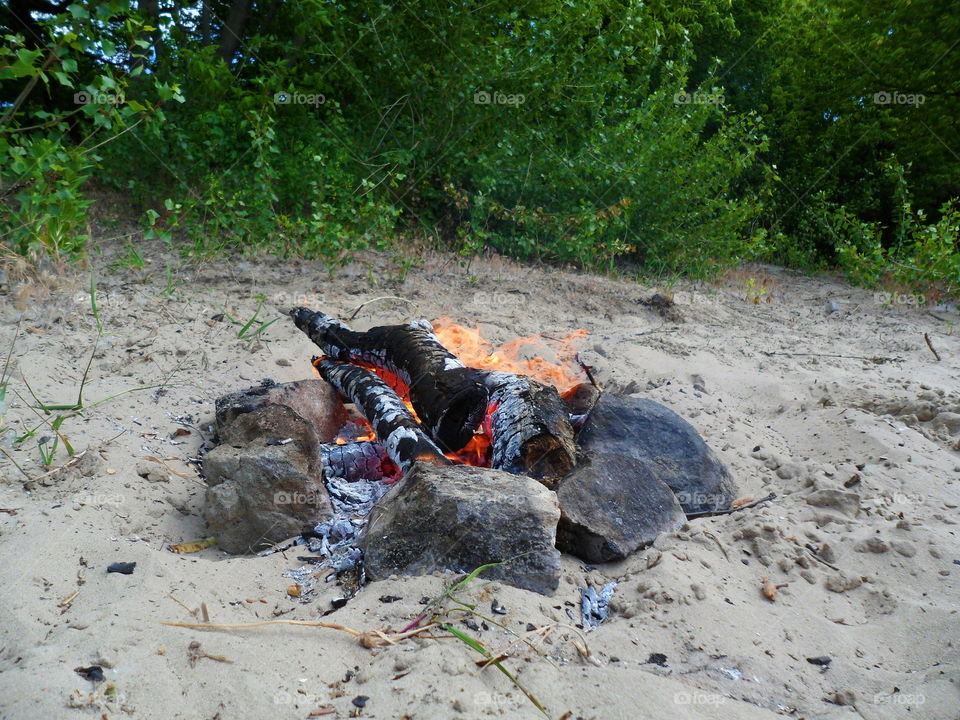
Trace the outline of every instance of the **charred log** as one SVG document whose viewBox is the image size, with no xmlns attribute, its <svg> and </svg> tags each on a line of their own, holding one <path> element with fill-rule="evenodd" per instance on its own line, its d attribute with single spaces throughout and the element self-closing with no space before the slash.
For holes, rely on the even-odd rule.
<svg viewBox="0 0 960 720">
<path fill-rule="evenodd" d="M 327 358 L 315 358 L 313 362 L 322 377 L 344 395 L 352 400 L 367 418 L 390 459 L 405 473 L 418 460 L 434 464 L 451 464 L 409 412 L 401 399 L 387 383 L 372 372 L 352 364 L 340 362 Z"/>
<path fill-rule="evenodd" d="M 352 482 L 360 479 L 377 480 L 397 477 L 399 473 L 397 467 L 387 454 L 382 444 L 376 441 L 365 441 L 342 444 L 328 443 L 319 445 L 319 452 L 324 479 L 339 478 Z"/>
<path fill-rule="evenodd" d="M 464 447 L 470 440 L 485 415 L 488 402 L 488 390 L 476 375 L 442 345 L 434 334 L 432 326 L 426 319 L 402 325 L 376 327 L 364 332 L 356 332 L 333 317 L 301 307 L 290 310 L 294 321 L 329 357 L 358 364 L 373 369 L 401 395 L 408 395 L 417 415 L 438 445 L 447 451 L 454 452 Z"/>
<path fill-rule="evenodd" d="M 576 456 L 573 433 L 566 407 L 554 387 L 542 384 L 526 376 L 503 372 L 489 372 L 477 371 L 477 375 L 486 385 L 490 393 L 491 404 L 495 405 L 492 415 L 492 467 L 516 474 L 526 474 L 550 485 L 574 467 Z"/>
</svg>

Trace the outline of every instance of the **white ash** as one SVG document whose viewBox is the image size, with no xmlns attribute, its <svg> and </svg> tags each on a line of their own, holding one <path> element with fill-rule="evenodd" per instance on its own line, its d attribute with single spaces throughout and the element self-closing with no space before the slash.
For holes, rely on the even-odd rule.
<svg viewBox="0 0 960 720">
<path fill-rule="evenodd" d="M 581 596 L 581 617 L 585 627 L 594 628 L 606 620 L 609 614 L 608 604 L 618 583 L 613 581 L 604 585 L 599 592 L 590 584 L 586 589 L 579 588 Z"/>
</svg>

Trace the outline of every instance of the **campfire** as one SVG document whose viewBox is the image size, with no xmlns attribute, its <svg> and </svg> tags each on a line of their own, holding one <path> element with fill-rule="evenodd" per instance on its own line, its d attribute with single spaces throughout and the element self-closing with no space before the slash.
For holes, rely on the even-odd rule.
<svg viewBox="0 0 960 720">
<path fill-rule="evenodd" d="M 587 332 L 579 330 L 557 338 L 526 336 L 496 349 L 475 330 L 446 319 L 417 321 L 357 331 L 329 314 L 300 307 L 290 311 L 291 319 L 323 352 L 311 361 L 319 378 L 278 385 L 270 383 L 222 397 L 217 403 L 218 446 L 206 454 L 204 465 L 208 486 L 205 516 L 222 549 L 245 553 L 295 534 L 337 574 L 352 573 L 356 584 L 398 573 L 461 571 L 511 561 L 488 571 L 488 576 L 549 595 L 559 584 L 561 551 L 593 563 L 621 559 L 692 517 L 729 508 L 735 488 L 729 474 L 692 426 L 671 410 L 648 399 L 603 392 L 575 351 Z"/>
<path fill-rule="evenodd" d="M 547 360 L 538 352 L 543 344 L 542 336 L 521 337 L 497 349 L 474 330 L 444 317 L 432 324 L 425 321 L 373 329 L 359 334 L 326 314 L 298 308 L 290 312 L 296 323 L 326 354 L 312 361 L 319 374 L 364 412 L 342 428 L 334 442 L 320 449 L 326 473 L 333 477 L 397 480 L 416 460 L 438 464 L 462 464 L 530 475 L 550 485 L 574 466 L 573 430 L 563 397 L 573 395 L 585 378 L 582 367 L 575 370 L 575 342 L 587 335 L 583 329 L 554 340 L 556 361 Z"/>
</svg>

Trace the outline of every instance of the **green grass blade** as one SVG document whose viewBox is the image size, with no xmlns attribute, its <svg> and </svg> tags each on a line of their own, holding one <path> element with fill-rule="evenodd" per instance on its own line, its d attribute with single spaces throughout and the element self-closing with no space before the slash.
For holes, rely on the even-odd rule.
<svg viewBox="0 0 960 720">
<path fill-rule="evenodd" d="M 253 315 L 241 329 L 238 333 L 237 338 L 243 338 L 249 329 L 257 319 L 259 315 L 261 309 L 263 305 L 263 301 L 261 300 L 258 305 Z"/>
<path fill-rule="evenodd" d="M 103 328 L 96 300 L 96 288 L 94 275 L 91 272 L 89 292 L 91 307 L 91 311 L 98 327 L 98 332 L 102 335 Z"/>
</svg>

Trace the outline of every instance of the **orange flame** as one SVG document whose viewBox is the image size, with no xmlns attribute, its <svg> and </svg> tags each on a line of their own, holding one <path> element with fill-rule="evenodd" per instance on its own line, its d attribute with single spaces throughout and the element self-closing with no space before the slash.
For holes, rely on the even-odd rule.
<svg viewBox="0 0 960 720">
<path fill-rule="evenodd" d="M 435 333 L 445 347 L 470 367 L 509 372 L 526 375 L 542 383 L 554 385 L 561 393 L 586 379 L 579 367 L 574 362 L 576 351 L 575 342 L 587 336 L 586 330 L 580 329 L 561 338 L 547 338 L 541 335 L 534 335 L 513 340 L 497 348 L 481 336 L 479 329 L 469 328 L 458 324 L 448 318 L 441 318 L 433 322 Z M 556 349 L 552 351 L 557 361 L 546 360 L 541 353 L 552 353 L 547 341 L 551 340 Z"/>
</svg>

